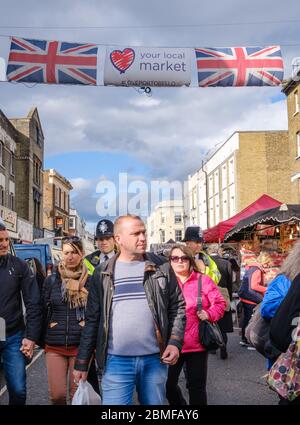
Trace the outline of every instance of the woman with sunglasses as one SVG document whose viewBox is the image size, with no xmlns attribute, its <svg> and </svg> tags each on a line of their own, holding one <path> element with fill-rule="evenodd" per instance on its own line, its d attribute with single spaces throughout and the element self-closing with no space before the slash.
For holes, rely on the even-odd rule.
<svg viewBox="0 0 300 425">
<path fill-rule="evenodd" d="M 207 405 L 206 383 L 207 379 L 207 373 L 208 353 L 199 341 L 198 332 L 199 320 L 208 320 L 212 322 L 217 322 L 225 313 L 226 303 L 215 284 L 210 277 L 200 272 L 194 259 L 192 251 L 186 246 L 182 245 L 175 245 L 171 250 L 169 259 L 176 276 L 186 302 L 186 326 L 184 338 L 184 342 L 178 362 L 173 366 L 169 367 L 168 377 L 166 389 L 167 398 L 170 405 L 183 405 L 187 404 L 178 385 L 178 381 L 180 373 L 185 364 L 185 373 L 189 395 L 189 405 Z M 202 311 L 197 313 L 198 281 L 201 274 L 202 281 Z"/>
<path fill-rule="evenodd" d="M 81 331 L 85 323 L 85 311 L 88 293 L 88 271 L 83 262 L 84 254 L 82 242 L 79 237 L 67 237 L 62 239 L 62 260 L 58 265 L 56 272 L 52 275 L 47 277 L 44 283 L 42 296 L 45 316 L 48 316 L 45 337 L 45 348 L 49 390 L 52 404 L 67 404 L 67 400 L 71 401 L 75 392 L 76 388 L 73 378 L 73 370 L 80 340 Z M 94 389 L 100 391 L 94 384 Z M 69 398 L 67 392 L 67 387 L 69 390 Z"/>
</svg>

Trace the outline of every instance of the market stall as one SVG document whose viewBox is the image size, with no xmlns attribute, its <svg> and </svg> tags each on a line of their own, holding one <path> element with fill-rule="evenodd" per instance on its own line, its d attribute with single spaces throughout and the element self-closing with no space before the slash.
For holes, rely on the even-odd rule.
<svg viewBox="0 0 300 425">
<path fill-rule="evenodd" d="M 276 207 L 281 205 L 282 203 L 271 197 L 265 194 L 256 200 L 256 201 L 249 205 L 237 214 L 231 217 L 227 220 L 223 221 L 212 227 L 204 230 L 204 239 L 206 243 L 221 243 L 224 239 L 224 235 L 240 222 L 240 220 L 245 219 L 253 215 L 254 213 Z"/>
<path fill-rule="evenodd" d="M 242 270 L 250 262 L 256 260 L 260 254 L 264 253 L 263 261 L 266 272 L 266 283 L 270 282 L 278 272 L 282 263 L 295 243 L 300 237 L 300 205 L 296 204 L 291 205 L 283 204 L 281 206 L 258 212 L 238 222 L 230 231 L 225 234 L 224 242 L 235 241 L 240 243 L 241 265 Z"/>
</svg>

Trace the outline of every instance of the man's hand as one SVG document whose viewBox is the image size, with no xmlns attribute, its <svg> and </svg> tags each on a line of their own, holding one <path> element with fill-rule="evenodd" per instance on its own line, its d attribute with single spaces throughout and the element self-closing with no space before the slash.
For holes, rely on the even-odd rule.
<svg viewBox="0 0 300 425">
<path fill-rule="evenodd" d="M 20 350 L 26 357 L 30 359 L 33 355 L 34 345 L 35 347 L 35 342 L 26 338 L 23 338 L 21 348 L 20 346 Z"/>
<path fill-rule="evenodd" d="M 80 380 L 85 381 L 87 380 L 88 372 L 78 371 L 79 370 L 74 370 L 73 373 L 74 379 L 74 383 L 78 385 Z"/>
<path fill-rule="evenodd" d="M 162 362 L 169 365 L 173 365 L 176 364 L 180 354 L 178 349 L 176 346 L 172 345 L 168 345 L 165 350 L 162 356 Z"/>
</svg>

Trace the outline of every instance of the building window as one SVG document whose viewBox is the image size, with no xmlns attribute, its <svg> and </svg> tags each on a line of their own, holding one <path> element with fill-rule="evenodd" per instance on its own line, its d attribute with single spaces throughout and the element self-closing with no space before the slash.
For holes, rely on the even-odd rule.
<svg viewBox="0 0 300 425">
<path fill-rule="evenodd" d="M 164 224 L 166 220 L 166 217 L 164 212 L 161 212 L 161 224 Z"/>
<path fill-rule="evenodd" d="M 297 157 L 300 157 L 300 133 L 299 131 L 296 135 L 297 149 Z"/>
<path fill-rule="evenodd" d="M 175 241 L 177 242 L 181 242 L 182 240 L 182 230 L 175 230 Z"/>
<path fill-rule="evenodd" d="M 13 177 L 14 175 L 14 156 L 12 152 L 10 152 L 9 155 L 9 165 L 10 173 Z"/>
<path fill-rule="evenodd" d="M 69 229 L 76 229 L 75 224 L 75 217 L 69 217 Z"/>
<path fill-rule="evenodd" d="M 295 106 L 295 113 L 298 113 L 300 108 L 299 107 L 299 99 L 298 92 L 297 90 L 294 94 Z"/>
<path fill-rule="evenodd" d="M 57 187 L 55 187 L 55 206 L 59 207 L 59 188 Z"/>
<path fill-rule="evenodd" d="M 174 219 L 175 224 L 183 223 L 182 222 L 182 214 L 177 212 L 175 212 Z"/>
<path fill-rule="evenodd" d="M 0 142 L 0 165 L 3 166 L 4 164 L 4 146 L 2 142 Z"/>
<path fill-rule="evenodd" d="M 58 206 L 61 207 L 61 200 L 62 190 L 59 188 L 58 202 Z"/>
<path fill-rule="evenodd" d="M 41 182 L 41 165 L 40 161 L 36 158 L 34 160 L 34 183 L 38 186 L 40 186 Z"/>
<path fill-rule="evenodd" d="M 5 194 L 5 192 L 3 186 L 0 186 L 0 203 L 3 207 L 4 206 Z"/>
<path fill-rule="evenodd" d="M 11 193 L 9 195 L 9 208 L 12 210 L 14 210 L 14 202 L 15 204 L 14 199 L 14 195 L 15 194 Z"/>
<path fill-rule="evenodd" d="M 165 231 L 161 229 L 160 229 L 159 233 L 160 231 L 160 237 L 161 241 L 159 242 L 164 243 L 165 243 Z"/>
</svg>

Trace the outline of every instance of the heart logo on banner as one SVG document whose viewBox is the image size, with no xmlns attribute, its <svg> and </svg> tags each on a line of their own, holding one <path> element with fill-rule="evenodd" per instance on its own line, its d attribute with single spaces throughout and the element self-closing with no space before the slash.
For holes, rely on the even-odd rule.
<svg viewBox="0 0 300 425">
<path fill-rule="evenodd" d="M 133 64 L 135 58 L 135 54 L 134 50 L 130 48 L 127 48 L 122 51 L 118 50 L 111 51 L 110 58 L 113 65 L 121 74 L 126 72 L 125 71 Z"/>
</svg>

